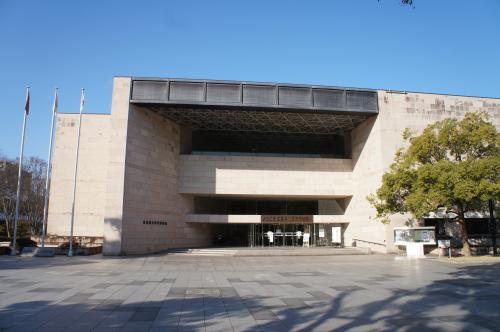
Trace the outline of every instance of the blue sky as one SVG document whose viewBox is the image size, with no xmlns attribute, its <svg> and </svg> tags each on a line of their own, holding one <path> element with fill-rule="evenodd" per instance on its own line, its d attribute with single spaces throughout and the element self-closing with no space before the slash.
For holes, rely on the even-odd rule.
<svg viewBox="0 0 500 332">
<path fill-rule="evenodd" d="M 451 0 L 415 0 L 415 8 L 400 6 L 396 0 L 296 1 L 188 1 L 90 1 L 44 1 L 0 0 L 0 153 L 12 158 L 18 155 L 26 85 L 32 88 L 32 104 L 26 139 L 26 155 L 36 155 L 46 158 L 49 135 L 50 113 L 54 87 L 60 87 L 60 112 L 78 112 L 80 87 L 86 89 L 86 112 L 110 113 L 112 76 L 143 76 L 265 81 L 375 88 L 500 97 L 500 0 L 461 1 Z"/>
</svg>

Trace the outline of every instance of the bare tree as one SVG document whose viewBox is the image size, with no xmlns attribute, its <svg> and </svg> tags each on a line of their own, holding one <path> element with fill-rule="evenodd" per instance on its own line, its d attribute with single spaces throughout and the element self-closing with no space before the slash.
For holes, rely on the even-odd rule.
<svg viewBox="0 0 500 332">
<path fill-rule="evenodd" d="M 40 234 L 43 217 L 46 169 L 47 164 L 44 160 L 37 157 L 30 157 L 25 164 L 25 170 L 30 176 L 29 190 L 25 192 L 23 203 L 23 210 L 29 229 L 30 235 L 38 235 Z"/>
<path fill-rule="evenodd" d="M 23 172 L 22 185 L 20 199 L 20 222 L 18 225 L 18 232 L 20 236 L 33 235 L 39 235 L 40 228 L 43 217 L 43 211 L 45 188 L 45 173 L 47 165 L 45 161 L 37 157 L 29 157 L 23 164 Z M 2 213 L 5 219 L 6 234 L 9 239 L 13 233 L 18 174 L 18 161 L 5 158 L 0 156 L 0 213 Z"/>
<path fill-rule="evenodd" d="M 0 210 L 3 215 L 5 219 L 5 224 L 7 237 L 10 238 L 11 236 L 15 214 L 15 206 L 17 183 L 17 163 L 7 159 L 8 158 L 0 158 Z"/>
</svg>

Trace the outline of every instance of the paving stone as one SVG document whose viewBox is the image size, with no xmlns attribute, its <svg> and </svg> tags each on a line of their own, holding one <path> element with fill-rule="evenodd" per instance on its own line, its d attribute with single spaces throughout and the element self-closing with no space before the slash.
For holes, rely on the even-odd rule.
<svg viewBox="0 0 500 332">
<path fill-rule="evenodd" d="M 140 286 L 144 286 L 146 282 L 144 281 L 134 281 L 136 280 L 129 282 L 128 285 Z"/>
<path fill-rule="evenodd" d="M 261 331 L 285 332 L 289 332 L 289 328 L 282 323 L 281 321 L 277 320 L 260 320 L 256 322 L 260 325 L 259 326 Z"/>
<path fill-rule="evenodd" d="M 99 283 L 97 284 L 92 286 L 92 288 L 97 289 L 105 289 L 111 286 L 117 285 L 113 283 Z"/>
<path fill-rule="evenodd" d="M 189 322 L 180 322 L 178 326 L 178 330 L 176 331 L 183 332 L 195 332 L 204 331 L 205 327 L 203 320 L 199 321 Z"/>
<path fill-rule="evenodd" d="M 366 288 L 355 285 L 347 285 L 343 286 L 335 286 L 329 287 L 337 291 L 342 292 L 349 292 L 362 290 L 366 290 Z"/>
<path fill-rule="evenodd" d="M 11 284 L 13 287 L 24 288 L 33 286 L 38 284 L 38 282 L 20 281 L 16 282 L 11 283 Z M 4 282 L 4 280 L 1 281 Z"/>
<path fill-rule="evenodd" d="M 101 302 L 94 307 L 94 311 L 95 310 L 114 311 L 119 309 L 120 308 L 122 303 L 123 303 L 123 300 L 115 300 L 109 299 Z"/>
<path fill-rule="evenodd" d="M 187 288 L 185 294 L 188 295 L 192 295 L 211 296 L 220 296 L 221 292 L 220 289 L 216 288 Z"/>
<path fill-rule="evenodd" d="M 69 289 L 70 288 L 36 288 L 28 291 L 29 292 L 47 293 L 53 292 L 54 293 L 64 292 L 65 291 Z"/>
<path fill-rule="evenodd" d="M 75 272 L 70 275 L 72 276 L 76 276 L 95 277 L 116 277 L 121 275 L 121 273 L 119 272 L 96 271 L 78 271 L 80 272 Z"/>
<path fill-rule="evenodd" d="M 258 309 L 249 309 L 252 315 L 255 320 L 271 320 L 276 319 L 276 317 L 272 311 L 266 309 L 260 308 Z"/>
<path fill-rule="evenodd" d="M 73 295 L 63 300 L 63 302 L 69 302 L 78 303 L 87 301 L 92 294 L 84 293 L 79 293 L 74 295 Z"/>
<path fill-rule="evenodd" d="M 170 312 L 165 312 L 163 308 L 158 312 L 158 314 L 156 318 L 153 323 L 152 327 L 168 327 L 172 328 L 173 326 L 177 327 L 181 313 L 179 310 L 179 312 L 175 312 L 169 311 Z"/>
<path fill-rule="evenodd" d="M 283 283 L 283 285 L 288 285 L 292 286 L 296 288 L 308 288 L 309 286 L 303 283 L 299 282 L 292 282 L 288 283 Z"/>
<path fill-rule="evenodd" d="M 487 317 L 489 316 L 468 315 L 465 320 L 469 323 L 472 323 L 479 327 L 489 330 L 494 331 L 500 331 L 500 316 L 493 316 Z M 464 316 L 439 316 L 434 319 L 444 322 L 458 322 L 464 319 Z"/>
<path fill-rule="evenodd" d="M 121 328 L 126 325 L 126 324 L 130 319 L 134 313 L 134 312 L 115 311 L 111 313 L 104 319 L 98 324 L 96 328 Z"/>
<path fill-rule="evenodd" d="M 275 283 L 268 280 L 259 280 L 255 282 L 259 283 L 257 284 L 264 285 L 274 285 Z"/>
<path fill-rule="evenodd" d="M 252 318 L 250 319 L 230 319 L 231 325 L 233 329 L 235 332 L 252 331 L 257 331 L 261 329 L 258 327 L 258 323 Z"/>
<path fill-rule="evenodd" d="M 122 327 L 101 327 L 99 326 L 93 329 L 92 328 L 92 332 L 117 332 L 122 330 Z"/>
<path fill-rule="evenodd" d="M 175 296 L 173 297 L 184 296 L 186 293 L 187 287 L 171 287 L 168 293 L 167 297 L 170 297 Z"/>
<path fill-rule="evenodd" d="M 20 281 L 15 279 L 10 279 L 6 277 L 2 277 L 5 279 L 2 279 L 2 284 L 14 284 Z"/>
<path fill-rule="evenodd" d="M 332 295 L 330 295 L 321 291 L 308 291 L 307 293 L 311 295 L 315 300 L 328 300 L 332 299 Z"/>
<path fill-rule="evenodd" d="M 462 295 L 452 291 L 448 290 L 428 290 L 430 291 L 425 291 L 423 295 L 432 297 L 439 296 L 443 296 L 450 297 L 456 299 L 465 298 L 463 297 L 468 297 L 468 295 Z"/>
<path fill-rule="evenodd" d="M 130 317 L 129 321 L 133 322 L 140 321 L 147 322 L 151 322 L 155 320 L 158 314 L 159 309 L 158 308 L 155 310 L 151 310 L 137 311 Z"/>
<path fill-rule="evenodd" d="M 305 272 L 284 272 L 278 273 L 281 275 L 285 277 L 308 277 L 312 276 L 316 277 L 321 276 L 325 276 L 328 274 L 321 272 L 311 272 L 307 271 Z"/>
<path fill-rule="evenodd" d="M 286 306 L 291 307 L 301 307 L 306 306 L 304 299 L 300 298 L 282 298 L 280 299 Z"/>
<path fill-rule="evenodd" d="M 384 282 L 391 281 L 391 279 L 387 279 L 386 277 L 382 276 L 378 276 L 376 277 L 370 278 L 365 281 L 366 284 L 366 282 L 371 283 L 380 283 Z"/>
<path fill-rule="evenodd" d="M 230 287 L 221 287 L 220 290 L 220 295 L 225 298 L 238 298 L 239 296 L 237 292 L 234 288 Z"/>
<path fill-rule="evenodd" d="M 149 331 L 152 324 L 150 321 L 130 321 L 119 331 L 128 332 L 147 332 Z"/>
<path fill-rule="evenodd" d="M 118 305 L 114 310 L 114 311 L 123 312 L 136 312 L 140 306 L 138 305 Z"/>
</svg>

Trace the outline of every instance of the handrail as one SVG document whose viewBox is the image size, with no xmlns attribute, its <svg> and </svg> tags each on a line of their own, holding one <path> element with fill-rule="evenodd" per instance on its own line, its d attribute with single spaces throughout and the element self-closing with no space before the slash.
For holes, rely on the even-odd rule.
<svg viewBox="0 0 500 332">
<path fill-rule="evenodd" d="M 479 233 L 475 234 L 468 234 L 468 236 L 469 238 L 474 237 L 490 237 L 493 235 L 490 233 Z M 500 235 L 500 232 L 496 232 L 497 236 Z"/>
<path fill-rule="evenodd" d="M 386 247 L 386 244 L 370 241 L 359 239 L 352 239 L 352 240 L 357 242 L 358 241 L 367 243 L 371 244 L 378 245 Z"/>
</svg>

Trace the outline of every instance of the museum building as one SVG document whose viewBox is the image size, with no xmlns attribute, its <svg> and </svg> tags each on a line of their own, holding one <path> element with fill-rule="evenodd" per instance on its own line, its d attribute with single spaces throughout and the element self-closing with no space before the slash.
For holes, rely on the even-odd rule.
<svg viewBox="0 0 500 332">
<path fill-rule="evenodd" d="M 500 99 L 322 86 L 230 81 L 121 77 L 114 77 L 111 114 L 84 114 L 82 119 L 75 206 L 74 236 L 103 240 L 103 253 L 109 255 L 151 253 L 173 248 L 220 246 L 274 247 L 279 246 L 349 246 L 368 247 L 375 251 L 389 252 L 394 250 L 393 229 L 409 220 L 405 215 L 394 216 L 388 225 L 372 219 L 376 213 L 365 198 L 380 186 L 382 175 L 392 162 L 397 149 L 405 146 L 401 134 L 406 127 L 418 132 L 431 123 L 449 117 L 461 118 L 466 112 L 486 111 L 495 125 L 500 129 Z M 72 207 L 73 179 L 79 114 L 59 113 L 57 119 L 49 203 L 48 235 L 69 236 Z"/>
</svg>

